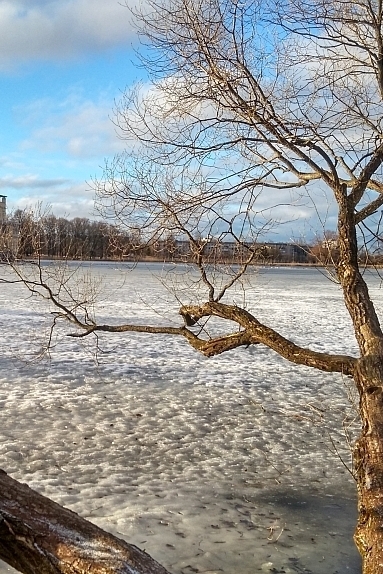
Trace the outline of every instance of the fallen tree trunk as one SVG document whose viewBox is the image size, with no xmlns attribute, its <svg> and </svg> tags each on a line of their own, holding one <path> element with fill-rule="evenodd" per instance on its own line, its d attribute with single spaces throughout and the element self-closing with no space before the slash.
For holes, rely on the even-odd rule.
<svg viewBox="0 0 383 574">
<path fill-rule="evenodd" d="M 16 569 L 25 574 L 169 574 L 163 567 L 142 550 L 106 532 L 69 510 L 61 506 L 8 476 L 4 471 L 0 470 L 0 558 Z"/>
</svg>

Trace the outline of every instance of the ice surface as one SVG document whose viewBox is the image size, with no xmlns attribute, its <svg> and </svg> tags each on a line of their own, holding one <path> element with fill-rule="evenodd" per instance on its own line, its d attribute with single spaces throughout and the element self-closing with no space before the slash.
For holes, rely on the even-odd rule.
<svg viewBox="0 0 383 574">
<path fill-rule="evenodd" d="M 68 328 L 58 333 L 50 362 L 33 362 L 33 356 L 43 344 L 50 317 L 45 312 L 45 304 L 36 298 L 27 299 L 20 287 L 1 284 L 0 294 L 0 465 L 6 472 L 108 530 L 143 548 L 175 574 L 195 572 L 253 574 L 257 572 L 340 574 L 360 572 L 360 561 L 351 539 L 356 517 L 355 487 L 346 466 L 351 464 L 345 431 L 355 433 L 356 408 L 349 378 L 294 366 L 261 346 L 239 349 L 212 359 L 202 357 L 179 338 L 134 334 L 101 336 L 96 364 L 93 342 L 74 340 L 65 336 Z M 357 352 L 350 321 L 343 306 L 339 288 L 314 269 L 267 269 L 254 274 L 246 290 L 246 307 L 259 318 L 296 342 L 316 350 L 352 354 Z M 100 321 L 179 324 L 177 303 L 162 283 L 170 267 L 140 265 L 125 275 L 113 265 L 97 264 L 90 272 L 106 276 L 96 313 Z M 180 266 L 176 283 L 185 302 L 193 298 Z M 371 274 L 369 281 L 379 312 L 383 299 L 378 278 Z M 233 300 L 242 305 L 244 292 L 237 290 Z M 0 574 L 13 571 L 7 565 L 0 565 Z"/>
</svg>

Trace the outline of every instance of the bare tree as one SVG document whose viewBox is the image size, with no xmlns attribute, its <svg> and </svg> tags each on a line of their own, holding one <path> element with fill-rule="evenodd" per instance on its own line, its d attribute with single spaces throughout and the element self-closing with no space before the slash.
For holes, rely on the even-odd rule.
<svg viewBox="0 0 383 574">
<path fill-rule="evenodd" d="M 106 165 L 103 179 L 95 182 L 98 206 L 103 216 L 149 244 L 175 237 L 189 241 L 206 292 L 205 301 L 179 306 L 184 325 L 177 327 L 98 324 L 85 303 L 65 288 L 54 288 L 40 266 L 35 277 L 26 278 L 16 266 L 17 280 L 47 297 L 57 307 L 56 319 L 63 318 L 78 329 L 71 335 L 81 337 L 100 332 L 141 332 L 181 336 L 207 357 L 244 345 L 264 344 L 291 362 L 353 377 L 359 394 L 362 430 L 353 450 L 360 510 L 354 539 L 363 559 L 364 574 L 383 572 L 383 333 L 358 262 L 358 243 L 366 232 L 379 236 L 379 217 L 375 215 L 383 204 L 383 111 L 383 6 L 380 1 L 308 0 L 245 2 L 225 0 L 147 0 L 143 13 L 135 14 L 145 46 L 143 61 L 152 81 L 152 88 L 138 87 L 126 93 L 115 114 L 121 136 L 128 141 L 127 151 Z M 337 214 L 337 255 L 335 270 L 353 326 L 359 349 L 359 357 L 320 353 L 298 346 L 261 322 L 249 311 L 229 302 L 229 288 L 242 278 L 255 255 L 254 241 L 273 226 L 293 220 L 297 207 L 312 204 L 319 214 L 322 195 L 326 193 Z M 222 267 L 218 275 L 206 247 L 209 237 L 222 242 L 228 239 L 241 247 L 241 265 Z M 217 316 L 230 326 L 218 336 L 209 338 L 203 328 L 204 322 Z"/>
</svg>

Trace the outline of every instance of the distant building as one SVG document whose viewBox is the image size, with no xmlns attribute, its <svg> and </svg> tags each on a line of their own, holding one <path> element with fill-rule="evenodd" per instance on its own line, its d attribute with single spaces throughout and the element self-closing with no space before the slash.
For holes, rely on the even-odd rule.
<svg viewBox="0 0 383 574">
<path fill-rule="evenodd" d="M 213 239 L 200 240 L 203 247 L 203 253 L 209 258 L 216 261 L 232 261 L 245 259 L 250 255 L 252 251 L 255 252 L 254 262 L 287 263 L 307 263 L 310 259 L 310 250 L 308 246 L 295 244 L 296 243 L 278 242 L 253 243 L 247 242 L 240 243 L 233 241 L 221 241 L 213 238 Z M 195 249 L 188 240 L 175 239 L 172 254 L 173 258 L 182 257 L 187 259 Z M 157 247 L 158 253 L 163 253 L 165 242 L 159 242 Z"/>
<path fill-rule="evenodd" d="M 0 195 L 0 224 L 1 224 L 5 223 L 6 219 L 6 196 L 2 195 Z"/>
<path fill-rule="evenodd" d="M 276 243 L 265 243 L 261 244 L 263 248 L 263 252 L 266 259 L 269 259 L 275 262 L 294 263 L 307 263 L 309 260 L 309 254 L 310 250 L 307 245 L 300 245 L 293 243 L 280 242 Z"/>
</svg>

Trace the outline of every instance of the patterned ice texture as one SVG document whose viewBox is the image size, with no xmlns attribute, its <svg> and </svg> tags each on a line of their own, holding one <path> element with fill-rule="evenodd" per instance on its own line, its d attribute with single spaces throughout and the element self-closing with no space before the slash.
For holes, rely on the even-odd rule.
<svg viewBox="0 0 383 574">
<path fill-rule="evenodd" d="M 77 340 L 67 336 L 74 328 L 64 324 L 54 335 L 50 359 L 36 360 L 46 341 L 52 316 L 47 304 L 15 284 L 0 285 L 0 466 L 9 474 L 124 539 L 144 549 L 175 574 L 207 573 L 252 574 L 259 572 L 331 574 L 359 573 L 361 566 L 352 538 L 356 517 L 356 499 L 349 445 L 358 432 L 357 405 L 352 381 L 346 377 L 294 366 L 262 345 L 241 348 L 211 359 L 201 356 L 181 338 L 143 334 L 108 334 Z M 358 355 L 350 320 L 343 305 L 340 287 L 319 270 L 306 268 L 253 268 L 248 280 L 225 299 L 243 305 L 259 319 L 299 344 L 320 351 Z M 97 282 L 98 301 L 94 309 L 98 322 L 180 325 L 179 304 L 206 300 L 206 294 L 196 282 L 195 271 L 185 266 L 81 264 L 76 276 L 84 272 Z M 379 277 L 370 272 L 367 279 L 379 313 L 383 302 Z M 237 327 L 209 320 L 205 333 L 223 332 Z M 0 573 L 14 571 L 1 562 Z M 70 280 L 79 287 L 83 279 Z M 8 275 L 3 265 L 0 274 Z"/>
</svg>

